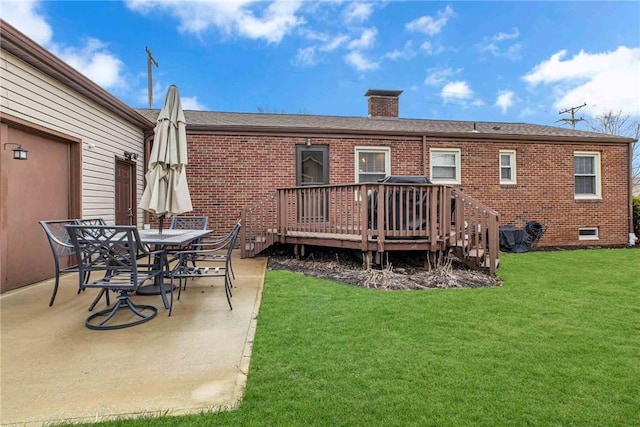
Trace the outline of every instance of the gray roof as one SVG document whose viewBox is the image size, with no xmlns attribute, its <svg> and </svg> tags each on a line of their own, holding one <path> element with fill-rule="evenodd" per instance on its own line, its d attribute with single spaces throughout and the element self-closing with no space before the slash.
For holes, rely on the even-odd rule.
<svg viewBox="0 0 640 427">
<path fill-rule="evenodd" d="M 320 132 L 325 133 L 370 134 L 424 135 L 483 138 L 491 137 L 502 139 L 507 137 L 541 139 L 562 139 L 628 143 L 633 139 L 559 127 L 522 123 L 488 122 L 411 119 L 398 118 L 329 116 L 293 114 L 240 113 L 184 110 L 188 130 L 246 130 L 272 132 Z M 155 122 L 160 110 L 138 109 L 141 114 Z"/>
</svg>

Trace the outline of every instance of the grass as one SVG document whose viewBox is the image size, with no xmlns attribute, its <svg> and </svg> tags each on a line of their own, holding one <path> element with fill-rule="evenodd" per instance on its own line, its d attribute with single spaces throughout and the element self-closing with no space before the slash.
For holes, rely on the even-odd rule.
<svg viewBox="0 0 640 427">
<path fill-rule="evenodd" d="M 268 271 L 260 312 L 246 394 L 240 408 L 233 412 L 105 423 L 99 425 L 112 426 L 241 425 L 260 426 L 305 425 L 404 426 L 623 426 L 640 425 L 640 251 L 629 249 L 523 253 L 502 255 L 500 273 L 505 286 L 494 288 L 382 292 L 338 284 L 283 271 Z"/>
</svg>

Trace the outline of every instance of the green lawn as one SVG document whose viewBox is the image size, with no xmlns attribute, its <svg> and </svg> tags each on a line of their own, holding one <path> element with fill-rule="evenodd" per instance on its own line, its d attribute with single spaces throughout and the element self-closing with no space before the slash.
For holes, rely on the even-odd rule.
<svg viewBox="0 0 640 427">
<path fill-rule="evenodd" d="M 197 425 L 295 426 L 299 425 L 400 426 L 640 426 L 640 250 L 629 249 L 523 253 L 502 255 L 500 273 L 505 286 L 494 288 L 382 292 L 338 284 L 283 271 L 272 271 L 267 274 L 246 394 L 240 409 L 234 412 L 106 423 L 100 425 L 152 426 Z"/>
</svg>

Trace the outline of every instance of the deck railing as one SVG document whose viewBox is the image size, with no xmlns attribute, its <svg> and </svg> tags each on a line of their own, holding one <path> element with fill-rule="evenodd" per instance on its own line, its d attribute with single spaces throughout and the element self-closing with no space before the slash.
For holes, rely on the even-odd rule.
<svg viewBox="0 0 640 427">
<path fill-rule="evenodd" d="M 403 241 L 422 242 L 430 252 L 443 251 L 457 245 L 465 248 L 460 254 L 470 259 L 475 258 L 479 267 L 483 266 L 487 253 L 491 260 L 496 260 L 498 255 L 498 214 L 457 190 L 445 185 L 416 184 L 368 183 L 321 186 L 308 186 L 278 189 L 271 197 L 243 210 L 243 256 L 253 256 L 276 242 L 286 243 L 290 239 L 315 239 L 347 241 L 364 251 L 370 251 L 373 246 L 377 252 L 385 252 L 388 245 L 398 245 Z M 489 262 L 486 267 L 495 272 L 496 262 Z"/>
<path fill-rule="evenodd" d="M 457 189 L 451 188 L 452 205 L 454 212 L 452 225 L 451 242 L 458 256 L 474 266 L 488 268 L 491 274 L 495 274 L 499 261 L 499 213 L 483 205 L 471 197 Z"/>
<path fill-rule="evenodd" d="M 277 204 L 276 194 L 269 195 L 269 197 L 243 209 L 241 215 L 241 222 L 242 226 L 240 234 L 241 246 L 241 258 L 248 258 L 253 257 L 277 242 L 278 230 Z"/>
</svg>

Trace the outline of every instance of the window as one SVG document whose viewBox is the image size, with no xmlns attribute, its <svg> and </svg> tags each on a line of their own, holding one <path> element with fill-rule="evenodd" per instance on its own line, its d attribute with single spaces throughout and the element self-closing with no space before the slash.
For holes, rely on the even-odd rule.
<svg viewBox="0 0 640 427">
<path fill-rule="evenodd" d="M 500 184 L 507 185 L 516 184 L 516 150 L 500 150 L 499 154 L 500 158 Z"/>
<path fill-rule="evenodd" d="M 328 146 L 315 145 L 310 147 L 299 145 L 296 148 L 296 186 L 313 185 L 323 185 L 329 183 L 328 150 Z"/>
<path fill-rule="evenodd" d="M 450 184 L 460 184 L 461 180 L 460 175 L 460 149 L 430 149 L 430 157 L 431 181 L 435 183 Z"/>
<path fill-rule="evenodd" d="M 355 147 L 355 168 L 356 174 L 355 178 L 357 183 L 377 182 L 382 179 L 391 174 L 390 155 L 390 148 L 386 147 Z"/>
<path fill-rule="evenodd" d="M 586 227 L 584 228 L 580 228 L 579 231 L 579 240 L 599 240 L 598 229 L 597 227 Z"/>
<path fill-rule="evenodd" d="M 594 152 L 574 152 L 574 167 L 575 199 L 598 199 L 601 197 L 600 188 L 600 153 Z"/>
</svg>

